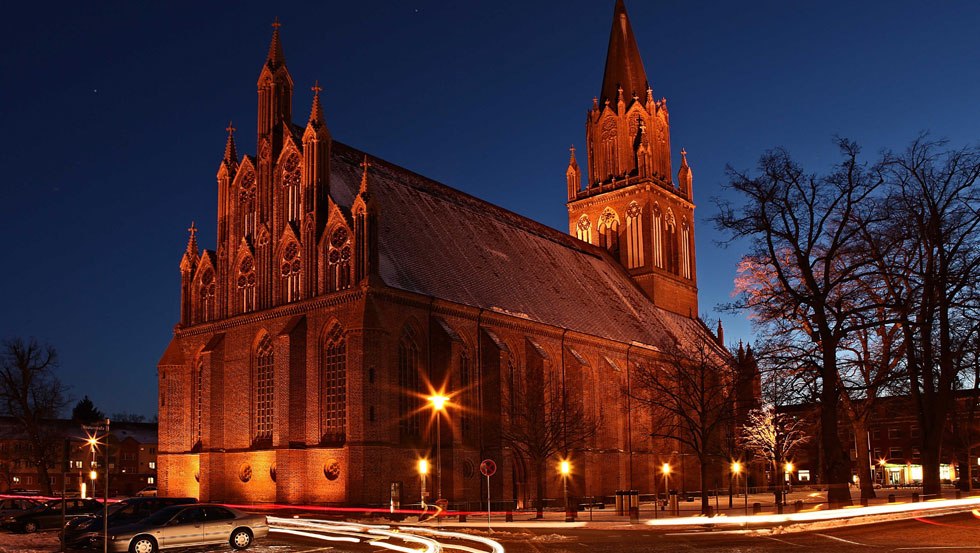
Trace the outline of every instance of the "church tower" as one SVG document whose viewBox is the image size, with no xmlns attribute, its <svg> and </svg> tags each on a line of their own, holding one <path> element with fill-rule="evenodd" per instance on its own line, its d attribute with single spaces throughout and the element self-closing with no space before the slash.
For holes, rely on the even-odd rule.
<svg viewBox="0 0 980 553">
<path fill-rule="evenodd" d="M 623 0 L 617 0 L 615 8 L 600 96 L 594 98 L 586 119 L 587 173 L 584 187 L 573 147 L 567 171 L 569 230 L 573 236 L 604 248 L 623 265 L 632 277 L 657 306 L 684 316 L 698 317 L 694 239 L 693 176 L 683 149 L 676 185 L 672 178 L 669 121 L 666 99 L 656 100 L 647 78 Z"/>
</svg>

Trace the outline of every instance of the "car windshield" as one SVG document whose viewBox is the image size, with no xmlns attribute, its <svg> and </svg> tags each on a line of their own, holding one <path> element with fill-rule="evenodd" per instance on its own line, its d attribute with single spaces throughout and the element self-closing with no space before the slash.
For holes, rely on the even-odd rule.
<svg viewBox="0 0 980 553">
<path fill-rule="evenodd" d="M 162 509 L 151 515 L 144 520 L 145 523 L 155 526 L 159 526 L 164 524 L 170 520 L 175 514 L 183 509 L 183 506 L 173 506 Z"/>
</svg>

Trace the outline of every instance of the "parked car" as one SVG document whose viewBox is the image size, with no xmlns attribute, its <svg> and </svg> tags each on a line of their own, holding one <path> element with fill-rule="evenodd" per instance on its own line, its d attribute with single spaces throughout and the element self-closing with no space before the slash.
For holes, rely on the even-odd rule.
<svg viewBox="0 0 980 553">
<path fill-rule="evenodd" d="M 137 522 L 166 507 L 196 503 L 197 499 L 192 497 L 178 498 L 135 497 L 125 499 L 109 506 L 108 526 L 110 530 L 120 526 Z M 101 544 L 104 527 L 102 512 L 94 515 L 77 517 L 67 522 L 60 536 L 65 545 L 69 547 L 85 547 L 95 544 Z"/>
<path fill-rule="evenodd" d="M 26 511 L 41 505 L 42 501 L 25 497 L 23 498 L 9 498 L 0 500 L 0 521 L 6 517 L 20 514 Z"/>
<path fill-rule="evenodd" d="M 108 550 L 121 553 L 154 553 L 160 549 L 194 546 L 208 544 L 228 544 L 235 549 L 244 549 L 250 546 L 254 540 L 268 536 L 267 516 L 250 514 L 220 505 L 201 504 L 166 507 L 139 522 L 115 528 L 110 533 Z"/>
<path fill-rule="evenodd" d="M 19 514 L 5 517 L 2 521 L 2 526 L 10 530 L 31 533 L 43 528 L 55 528 L 61 526 L 63 514 L 68 518 L 92 514 L 104 509 L 102 503 L 92 499 L 57 499 L 48 501 L 32 509 Z M 64 501 L 64 514 L 62 504 Z"/>
<path fill-rule="evenodd" d="M 157 486 L 151 485 L 142 489 L 136 493 L 136 497 L 153 497 L 157 496 Z"/>
</svg>

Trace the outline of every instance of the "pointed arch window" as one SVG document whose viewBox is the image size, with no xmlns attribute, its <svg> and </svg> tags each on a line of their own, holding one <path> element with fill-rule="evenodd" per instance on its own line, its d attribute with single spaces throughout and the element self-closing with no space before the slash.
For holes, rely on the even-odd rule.
<svg viewBox="0 0 980 553">
<path fill-rule="evenodd" d="M 598 225 L 599 237 L 599 245 L 609 251 L 617 260 L 619 256 L 619 222 L 618 217 L 615 212 L 608 208 L 601 214 Z"/>
<path fill-rule="evenodd" d="M 476 408 L 475 393 L 475 383 L 473 377 L 469 356 L 466 351 L 461 351 L 459 359 L 459 367 L 458 372 L 459 378 L 458 391 L 460 399 L 459 412 L 460 410 L 460 429 L 463 441 L 468 444 L 473 442 L 474 436 L 473 414 Z"/>
<path fill-rule="evenodd" d="M 420 369 L 419 340 L 411 328 L 406 328 L 399 342 L 398 349 L 398 383 L 399 387 L 398 414 L 400 438 L 404 439 L 420 437 L 421 422 L 422 396 Z"/>
<path fill-rule="evenodd" d="M 328 291 L 344 290 L 351 287 L 351 264 L 352 250 L 349 231 L 343 227 L 339 227 L 331 233 L 328 251 Z"/>
<path fill-rule="evenodd" d="M 692 260 L 690 244 L 690 227 L 685 217 L 681 225 L 680 246 L 681 262 L 680 266 L 681 276 L 687 279 L 692 279 Z"/>
<path fill-rule="evenodd" d="M 603 182 L 618 173 L 617 124 L 615 118 L 609 117 L 603 124 L 601 134 L 600 178 Z"/>
<path fill-rule="evenodd" d="M 672 273 L 678 274 L 678 256 L 676 222 L 672 210 L 668 208 L 665 219 L 665 227 L 664 254 L 667 270 Z"/>
<path fill-rule="evenodd" d="M 282 176 L 283 198 L 285 202 L 286 220 L 290 222 L 296 222 L 300 219 L 301 205 L 301 178 L 300 159 L 298 155 L 294 153 L 287 157 L 284 163 Z"/>
<path fill-rule="evenodd" d="M 347 356 L 346 339 L 340 325 L 336 323 L 327 336 L 322 353 L 321 418 L 322 439 L 324 443 L 343 443 L 345 439 L 346 425 L 346 402 Z"/>
<path fill-rule="evenodd" d="M 654 265 L 658 268 L 664 268 L 664 250 L 663 241 L 664 243 L 663 232 L 664 226 L 662 213 L 658 204 L 654 204 L 652 212 L 653 223 L 652 226 L 653 249 Z"/>
<path fill-rule="evenodd" d="M 242 259 L 239 265 L 239 272 L 237 280 L 237 284 L 239 301 L 239 306 L 242 312 L 246 313 L 254 310 L 256 303 L 256 276 L 253 258 L 249 255 Z"/>
<path fill-rule="evenodd" d="M 591 224 L 587 215 L 582 215 L 579 220 L 576 226 L 576 234 L 578 239 L 588 243 L 592 243 L 592 237 Z"/>
<path fill-rule="evenodd" d="M 356 272 L 355 281 L 358 282 L 367 274 L 368 268 L 367 264 L 368 252 L 367 241 L 366 236 L 367 232 L 366 225 L 367 221 L 365 209 L 362 207 L 357 210 L 355 217 L 355 234 L 354 238 L 355 254 L 355 259 L 354 263 Z"/>
<path fill-rule="evenodd" d="M 195 396 L 196 402 L 195 410 L 196 426 L 196 442 L 202 445 L 203 437 L 203 413 L 204 401 L 203 403 L 204 391 L 203 379 L 204 371 L 204 365 L 203 360 L 199 360 L 196 369 L 194 377 Z"/>
<path fill-rule="evenodd" d="M 283 299 L 286 303 L 301 299 L 301 274 L 302 266 L 299 245 L 294 241 L 290 241 L 283 250 L 283 254 L 280 266 L 280 274 L 283 280 Z"/>
<path fill-rule="evenodd" d="M 253 407 L 254 419 L 253 423 L 255 444 L 266 444 L 271 442 L 273 429 L 274 401 L 274 353 L 271 335 L 265 334 L 260 341 L 254 352 L 253 361 L 253 378 L 254 394 Z"/>
<path fill-rule="evenodd" d="M 643 244 L 642 214 L 642 210 L 637 202 L 631 202 L 627 208 L 626 215 L 627 262 L 627 268 L 636 268 L 641 267 L 645 264 Z"/>
<path fill-rule="evenodd" d="M 240 188 L 239 195 L 241 215 L 240 217 L 243 236 L 254 236 L 256 229 L 256 181 L 254 171 L 248 170 L 240 182 Z"/>
<path fill-rule="evenodd" d="M 215 275 L 211 268 L 207 268 L 201 275 L 199 285 L 200 310 L 199 315 L 202 322 L 212 321 L 215 317 L 216 291 Z"/>
</svg>

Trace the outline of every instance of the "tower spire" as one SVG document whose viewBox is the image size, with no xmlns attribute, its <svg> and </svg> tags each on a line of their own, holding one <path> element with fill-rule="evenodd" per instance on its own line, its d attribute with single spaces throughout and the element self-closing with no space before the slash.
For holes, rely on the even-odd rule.
<svg viewBox="0 0 980 553">
<path fill-rule="evenodd" d="M 310 124 L 318 127 L 325 124 L 322 106 L 320 102 L 319 95 L 322 90 L 322 88 L 317 80 L 311 89 L 314 93 L 309 121 Z"/>
<path fill-rule="evenodd" d="M 647 79 L 634 35 L 628 18 L 623 0 L 617 0 L 615 8 L 606 61 L 603 81 L 599 101 L 609 100 L 611 105 L 615 105 L 621 87 L 623 99 L 636 97 L 645 99 L 648 86 Z"/>
<path fill-rule="evenodd" d="M 195 223 L 192 221 L 191 226 L 187 229 L 189 232 L 189 236 L 186 253 L 189 256 L 195 260 L 199 253 L 196 236 L 198 230 L 195 226 Z"/>
<path fill-rule="evenodd" d="M 285 58 L 279 34 L 279 28 L 281 25 L 277 16 L 272 25 L 274 29 L 273 35 L 270 44 L 266 62 L 270 69 L 274 71 L 279 67 L 285 65 Z"/>
<path fill-rule="evenodd" d="M 235 128 L 230 120 L 227 128 L 225 129 L 228 133 L 223 161 L 230 167 L 237 165 L 238 159 L 236 145 L 234 139 Z"/>
<path fill-rule="evenodd" d="M 363 169 L 359 192 L 362 195 L 367 193 L 368 186 L 368 182 L 367 178 L 368 174 L 368 169 L 372 164 L 368 160 L 367 154 L 365 154 L 363 160 L 361 164 L 362 169 Z"/>
</svg>

